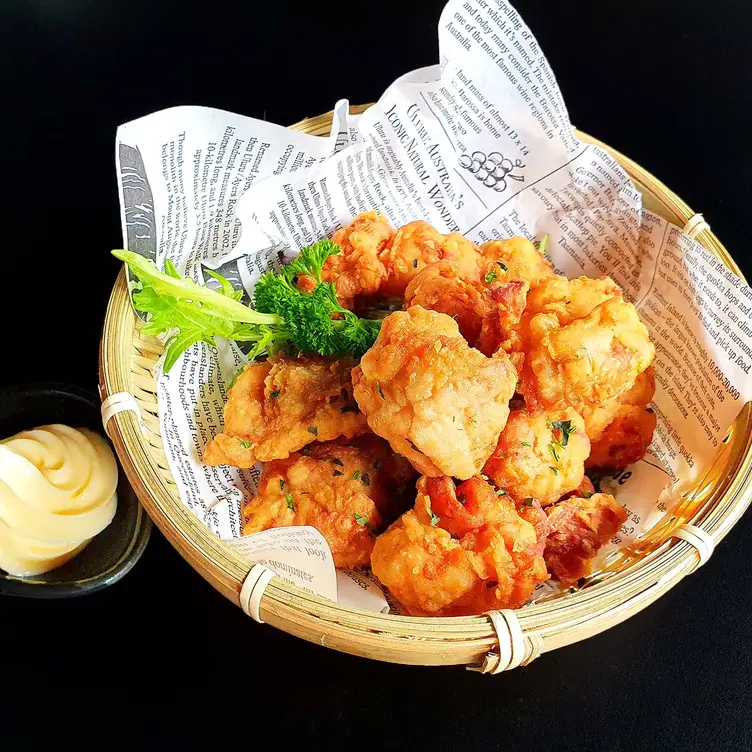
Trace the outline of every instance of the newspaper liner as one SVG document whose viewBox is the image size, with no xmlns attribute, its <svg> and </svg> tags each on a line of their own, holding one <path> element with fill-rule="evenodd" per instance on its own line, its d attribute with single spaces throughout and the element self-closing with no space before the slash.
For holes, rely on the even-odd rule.
<svg viewBox="0 0 752 752">
<path fill-rule="evenodd" d="M 398 79 L 364 115 L 350 117 L 345 99 L 336 104 L 330 137 L 319 138 L 246 117 L 202 107 L 178 107 L 154 113 L 118 128 L 116 154 L 125 245 L 161 264 L 169 257 L 180 271 L 210 285 L 202 267 L 214 268 L 249 295 L 260 274 L 295 255 L 300 247 L 330 234 L 362 211 L 377 208 L 396 226 L 421 218 L 445 232 L 458 231 L 477 242 L 520 234 L 532 239 L 550 235 L 549 256 L 558 272 L 571 276 L 611 276 L 635 304 L 656 345 L 656 393 L 652 405 L 659 423 L 647 458 L 603 484 L 628 511 L 628 519 L 607 550 L 629 543 L 648 530 L 711 462 L 732 421 L 752 395 L 752 290 L 679 228 L 641 207 L 641 196 L 617 162 L 600 148 L 578 141 L 553 74 L 534 37 L 513 8 L 502 0 L 449 0 L 439 21 L 440 65 L 414 71 Z M 226 540 L 240 538 L 242 497 L 254 493 L 261 470 L 203 466 L 200 459 L 204 445 L 220 430 L 227 387 L 247 359 L 235 343 L 221 341 L 216 348 L 199 342 L 183 355 L 171 372 L 158 377 L 159 416 L 165 452 L 182 501 L 215 533 Z M 261 561 L 254 538 L 274 537 L 279 545 L 263 559 L 283 577 L 293 570 L 313 574 L 308 559 L 290 543 L 303 528 L 293 528 L 229 543 L 244 548 L 250 562 Z M 339 575 L 338 601 L 382 612 L 388 607 L 375 585 L 363 575 Z M 327 574 L 318 573 L 310 589 L 334 599 L 338 584 L 330 558 Z"/>
</svg>

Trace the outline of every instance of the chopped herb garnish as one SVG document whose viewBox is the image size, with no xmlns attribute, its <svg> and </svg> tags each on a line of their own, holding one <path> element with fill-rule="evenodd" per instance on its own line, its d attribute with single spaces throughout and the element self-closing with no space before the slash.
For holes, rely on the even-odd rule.
<svg viewBox="0 0 752 752">
<path fill-rule="evenodd" d="M 430 524 L 435 527 L 440 521 L 440 517 L 433 513 L 432 509 L 429 502 L 427 505 L 427 511 L 429 515 L 430 519 Z"/>
<path fill-rule="evenodd" d="M 343 462 L 339 459 L 334 457 L 331 457 L 327 458 L 331 463 L 341 467 L 343 466 Z"/>
<path fill-rule="evenodd" d="M 361 477 L 362 482 L 367 486 L 370 486 L 370 478 L 369 474 L 363 474 Z"/>
<path fill-rule="evenodd" d="M 535 500 L 531 497 L 528 497 L 518 506 L 523 507 L 529 507 L 533 505 Z"/>
<path fill-rule="evenodd" d="M 558 432 L 558 436 L 556 438 L 558 444 L 562 447 L 566 447 L 570 436 L 576 432 L 576 428 L 572 427 L 571 420 L 567 420 L 563 421 L 554 421 L 551 423 L 551 427 L 554 431 Z"/>
<path fill-rule="evenodd" d="M 377 382 L 377 386 L 379 394 L 380 395 L 382 399 L 386 399 L 382 388 L 380 382 Z"/>
<path fill-rule="evenodd" d="M 270 395 L 269 399 L 271 400 L 275 400 L 280 395 L 281 391 L 282 390 L 276 389 Z"/>
<path fill-rule="evenodd" d="M 486 284 L 489 284 L 493 282 L 496 278 L 497 274 L 496 270 L 492 270 L 485 275 L 484 280 Z"/>
<path fill-rule="evenodd" d="M 555 462 L 559 462 L 560 458 L 558 452 L 558 448 L 556 443 L 549 443 L 549 449 L 551 454 Z"/>
<path fill-rule="evenodd" d="M 344 473 L 338 470 L 334 470 L 333 475 L 333 477 L 343 476 L 344 474 Z"/>
<path fill-rule="evenodd" d="M 521 446 L 529 448 L 533 447 L 531 446 L 533 445 L 529 442 L 523 442 L 525 441 L 521 442 Z"/>
<path fill-rule="evenodd" d="M 249 442 L 245 440 L 240 440 L 240 443 L 243 448 L 248 449 L 249 449 L 251 445 L 250 442 Z"/>
<path fill-rule="evenodd" d="M 550 466 L 550 470 L 556 475 L 558 476 L 559 472 L 559 469 L 553 466 Z"/>
<path fill-rule="evenodd" d="M 285 493 L 285 497 L 287 504 L 287 508 L 292 511 L 294 512 L 295 511 L 295 507 L 294 502 L 292 495 L 288 492 L 289 493 Z"/>
<path fill-rule="evenodd" d="M 285 487 L 285 480 L 281 478 L 280 477 L 279 482 L 280 490 L 284 491 Z"/>
<path fill-rule="evenodd" d="M 547 252 L 548 247 L 550 238 L 549 234 L 546 234 L 537 244 L 538 249 L 541 254 L 545 257 Z"/>
<path fill-rule="evenodd" d="M 305 447 L 301 450 L 301 454 L 306 457 L 310 457 L 311 456 L 311 452 L 309 448 Z"/>
<path fill-rule="evenodd" d="M 354 514 L 354 518 L 357 524 L 370 529 L 370 522 L 368 517 L 364 515 L 361 515 L 356 512 Z"/>
<path fill-rule="evenodd" d="M 497 264 L 503 272 L 507 272 L 508 271 L 508 267 L 502 262 L 500 261 L 496 261 Z"/>
<path fill-rule="evenodd" d="M 497 496 L 502 496 L 506 495 L 506 491 L 500 488 L 495 491 Z"/>
<path fill-rule="evenodd" d="M 456 420 L 456 415 L 453 415 L 452 418 L 452 422 L 455 422 Z"/>
<path fill-rule="evenodd" d="M 352 480 L 359 480 L 361 476 L 361 472 L 360 470 L 356 470 L 353 474 L 352 478 L 354 479 Z"/>
<path fill-rule="evenodd" d="M 585 491 L 583 492 L 582 493 L 582 498 L 587 499 L 591 498 L 594 495 L 593 492 Z"/>
<path fill-rule="evenodd" d="M 307 429 L 308 432 L 317 437 L 318 435 L 318 431 L 317 427 L 313 426 L 309 426 Z"/>
</svg>

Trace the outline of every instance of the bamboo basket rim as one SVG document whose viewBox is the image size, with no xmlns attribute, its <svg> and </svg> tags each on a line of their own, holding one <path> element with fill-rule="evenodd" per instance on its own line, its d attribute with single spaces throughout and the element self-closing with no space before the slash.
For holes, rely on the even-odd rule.
<svg viewBox="0 0 752 752">
<path fill-rule="evenodd" d="M 566 646 L 616 625 L 653 602 L 698 567 L 698 552 L 689 542 L 671 536 L 680 523 L 692 523 L 708 533 L 716 544 L 722 540 L 752 502 L 752 402 L 739 415 L 715 461 L 676 510 L 651 531 L 645 542 L 620 553 L 619 567 L 575 592 L 522 607 L 516 613 L 525 638 L 536 635 L 543 653 Z M 121 269 L 108 304 L 100 347 L 99 375 L 101 400 L 123 391 L 132 394 L 140 406 L 141 422 L 134 412 L 119 412 L 106 427 L 131 485 L 153 521 L 186 561 L 223 595 L 239 606 L 240 589 L 251 566 L 232 548 L 217 537 L 180 501 L 161 445 L 153 371 L 162 349 L 158 341 L 140 334 L 128 292 L 125 274 Z M 263 621 L 296 636 L 352 654 L 399 663 L 427 665 L 476 665 L 498 647 L 498 638 L 488 615 L 426 618 L 378 614 L 342 606 L 298 588 L 275 576 L 261 599 L 260 614 Z M 678 196 L 637 163 L 598 140 L 578 131 L 579 139 L 601 147 L 618 160 L 643 195 L 644 205 L 682 228 L 696 213 Z M 694 238 L 743 279 L 740 269 L 709 227 L 705 226 Z M 292 129 L 316 135 L 327 135 L 334 115 L 330 112 L 292 124 Z M 363 113 L 370 105 L 351 106 L 353 114 Z"/>
</svg>

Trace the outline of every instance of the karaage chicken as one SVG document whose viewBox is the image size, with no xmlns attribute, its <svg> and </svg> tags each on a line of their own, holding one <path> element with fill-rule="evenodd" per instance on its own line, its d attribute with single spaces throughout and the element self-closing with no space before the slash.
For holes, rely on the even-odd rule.
<svg viewBox="0 0 752 752">
<path fill-rule="evenodd" d="M 418 305 L 426 309 L 444 313 L 455 319 L 464 338 L 472 345 L 476 342 L 489 308 L 489 302 L 478 281 L 464 279 L 454 261 L 440 261 L 426 267 L 409 283 L 405 292 L 404 304 L 406 309 L 414 305 Z"/>
<path fill-rule="evenodd" d="M 247 502 L 243 511 L 243 533 L 247 535 L 271 528 L 295 525 L 309 525 L 321 532 L 331 549 L 336 568 L 350 568 L 368 565 L 376 534 L 382 529 L 385 517 L 393 511 L 396 480 L 400 472 L 406 477 L 404 467 L 395 476 L 390 472 L 401 464 L 396 458 L 384 463 L 378 455 L 386 456 L 389 447 L 368 449 L 334 443 L 314 445 L 303 454 L 296 453 L 285 459 L 265 463 L 257 495 Z"/>
<path fill-rule="evenodd" d="M 553 577 L 563 584 L 572 585 L 592 572 L 592 561 L 599 551 L 616 533 L 627 519 L 627 513 L 610 494 L 596 493 L 587 498 L 573 497 L 548 508 L 548 513 L 550 528 L 544 552 L 545 562 Z"/>
<path fill-rule="evenodd" d="M 369 211 L 356 217 L 350 225 L 335 232 L 332 238 L 333 242 L 340 246 L 340 253 L 330 256 L 324 264 L 322 272 L 322 281 L 333 282 L 339 303 L 346 308 L 352 308 L 356 296 L 365 296 L 376 295 L 387 276 L 386 270 L 379 256 L 390 244 L 395 232 L 386 219 L 375 211 Z M 312 277 L 303 275 L 298 278 L 298 286 L 304 290 L 312 290 L 316 284 Z"/>
<path fill-rule="evenodd" d="M 651 366 L 638 376 L 630 390 L 604 404 L 583 412 L 586 424 L 586 430 L 591 438 L 591 453 L 586 463 L 586 467 L 609 472 L 616 472 L 640 460 L 646 453 L 651 442 L 658 418 L 649 406 L 655 391 L 653 367 Z"/>
<path fill-rule="evenodd" d="M 403 226 L 396 233 L 391 243 L 379 256 L 387 272 L 387 278 L 381 287 L 381 293 L 387 297 L 403 297 L 408 284 L 426 266 L 445 259 L 451 260 L 463 274 L 479 274 L 483 259 L 477 246 L 458 233 L 443 235 L 424 221 L 418 220 Z"/>
<path fill-rule="evenodd" d="M 428 476 L 448 475 L 465 480 L 478 472 L 493 451 L 509 413 L 509 401 L 513 394 L 517 378 L 515 369 L 504 352 L 490 359 L 469 346 L 460 333 L 456 322 L 449 316 L 415 306 L 406 311 L 393 313 L 384 321 L 377 340 L 352 373 L 355 398 L 373 432 L 389 441 L 394 451 L 408 458 L 419 471 Z"/>
<path fill-rule="evenodd" d="M 548 578 L 534 526 L 520 516 L 509 498 L 496 496 L 493 488 L 479 477 L 473 477 L 456 488 L 450 478 L 424 478 L 419 481 L 415 508 L 404 515 L 377 539 L 371 557 L 372 571 L 410 614 L 443 616 L 472 614 L 495 609 L 520 607 L 529 599 L 536 585 Z"/>
<path fill-rule="evenodd" d="M 495 240 L 484 243 L 480 248 L 483 256 L 487 263 L 486 273 L 491 274 L 495 272 L 499 281 L 523 281 L 533 285 L 541 280 L 555 275 L 552 265 L 544 257 L 533 243 L 524 237 L 515 237 L 505 240 Z"/>
<path fill-rule="evenodd" d="M 580 486 L 584 476 L 585 461 L 590 451 L 590 442 L 585 432 L 583 419 L 572 408 L 563 411 L 532 414 L 526 410 L 517 410 L 512 412 L 493 453 L 484 465 L 483 473 L 519 503 L 528 498 L 536 499 L 545 507 Z"/>
<path fill-rule="evenodd" d="M 252 467 L 256 462 L 285 458 L 313 441 L 328 441 L 340 437 L 351 438 L 368 431 L 365 416 L 359 411 L 352 396 L 351 372 L 354 362 L 345 358 L 308 357 L 304 358 L 278 358 L 249 364 L 229 390 L 224 412 L 224 431 L 216 436 L 204 449 L 204 462 L 209 465 L 230 465 L 243 468 Z"/>
<path fill-rule="evenodd" d="M 528 347 L 519 388 L 530 408 L 562 409 L 568 406 L 598 405 L 630 389 L 639 374 L 649 366 L 655 354 L 655 348 L 633 305 L 616 296 L 602 302 L 583 318 L 576 318 L 569 323 L 562 324 L 556 313 L 544 313 L 533 315 L 529 322 Z"/>
</svg>

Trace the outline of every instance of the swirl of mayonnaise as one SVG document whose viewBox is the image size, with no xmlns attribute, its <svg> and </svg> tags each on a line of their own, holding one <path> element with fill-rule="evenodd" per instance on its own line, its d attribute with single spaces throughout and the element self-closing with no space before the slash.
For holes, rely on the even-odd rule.
<svg viewBox="0 0 752 752">
<path fill-rule="evenodd" d="M 87 429 L 74 429 L 64 425 L 55 424 L 20 433 L 0 443 L 0 568 L 13 575 L 39 574 L 60 566 L 74 556 L 98 533 L 112 521 L 116 509 L 117 465 L 113 454 L 103 437 Z"/>
</svg>

